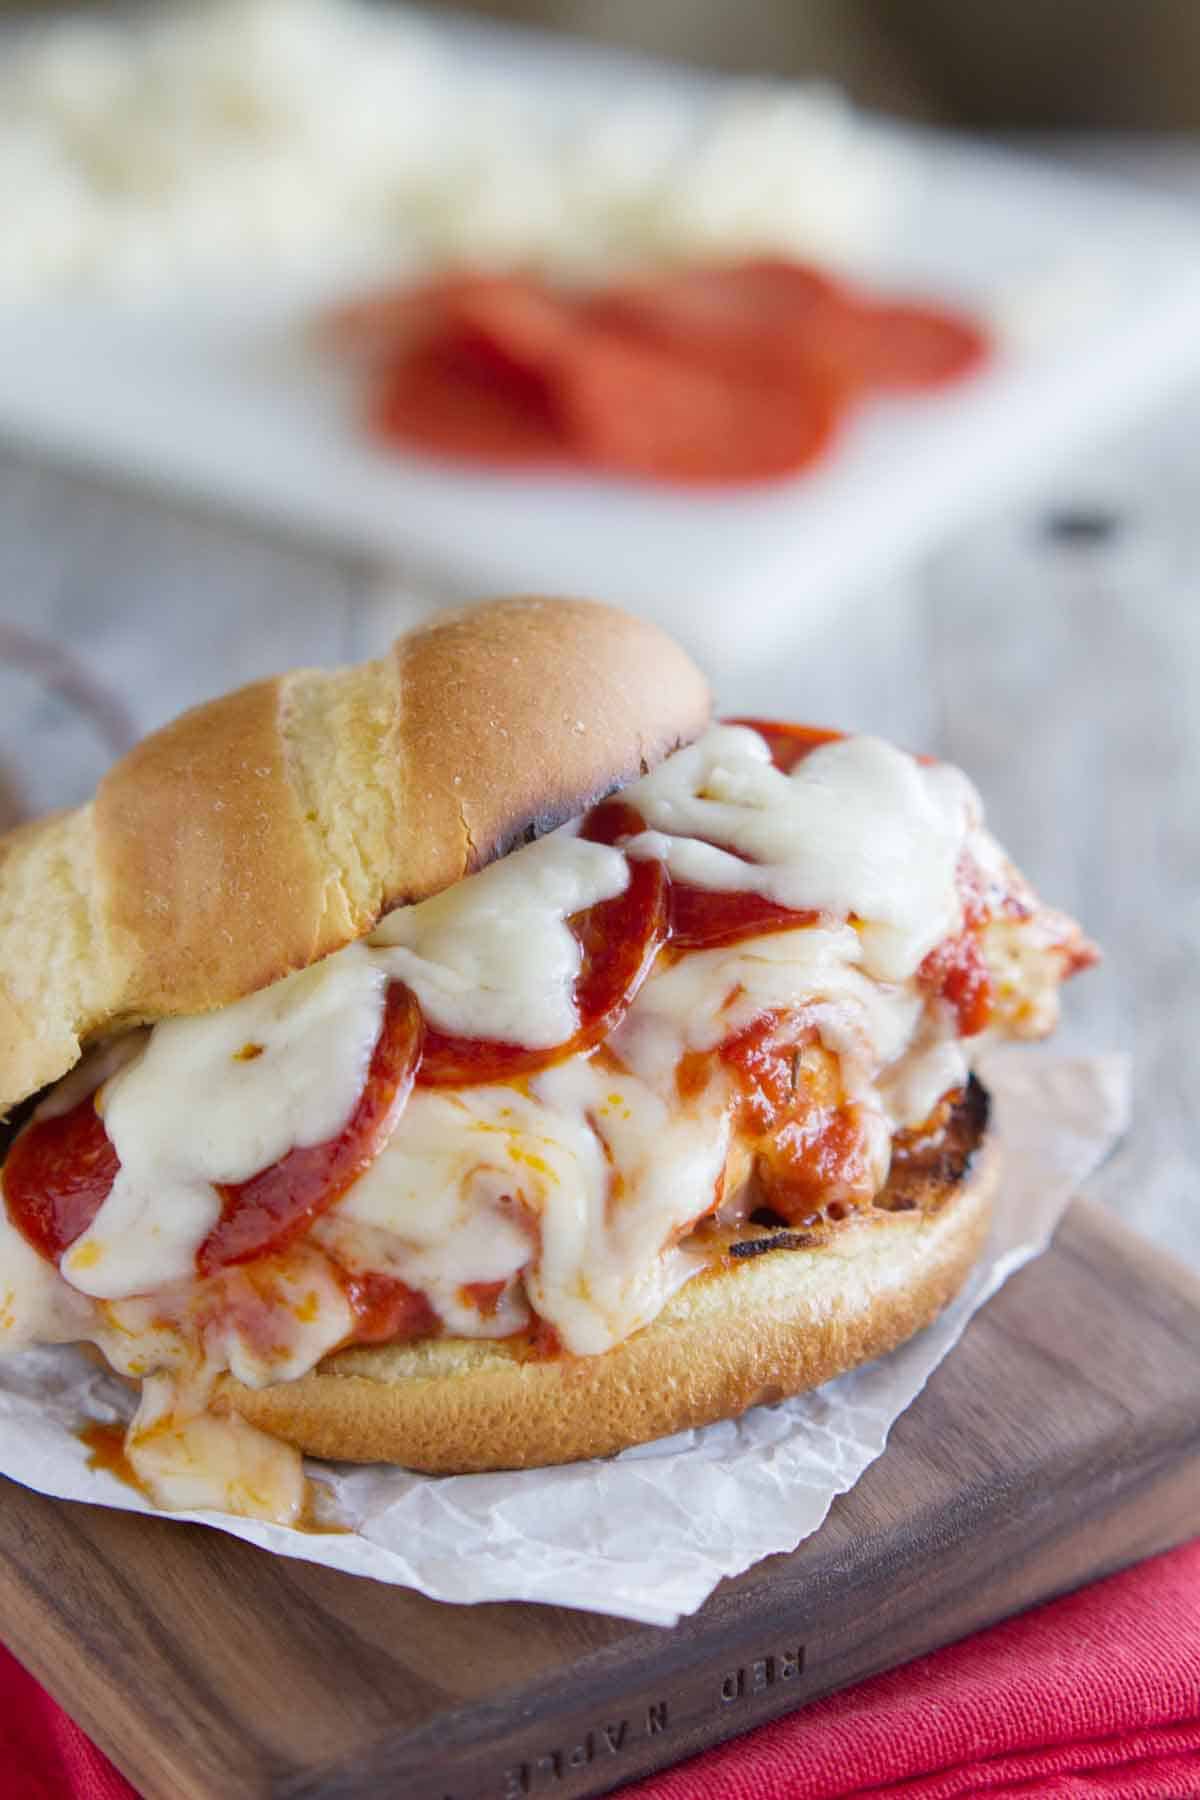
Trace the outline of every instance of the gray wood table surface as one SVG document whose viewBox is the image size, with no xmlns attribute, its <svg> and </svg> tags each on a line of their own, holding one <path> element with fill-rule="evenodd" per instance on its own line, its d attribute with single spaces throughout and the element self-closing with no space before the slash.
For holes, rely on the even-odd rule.
<svg viewBox="0 0 1200 1800">
<path fill-rule="evenodd" d="M 1088 1191 L 1200 1268 L 1200 458 L 1200 391 L 1067 470 L 1033 502 L 977 526 L 917 572 L 846 607 L 834 627 L 778 645 L 769 667 L 712 670 L 721 703 L 873 731 L 959 761 L 980 786 L 995 831 L 1046 897 L 1076 913 L 1105 950 L 1105 964 L 1068 991 L 1063 1041 L 1073 1050 L 1126 1049 L 1135 1061 L 1135 1118 L 1129 1137 Z M 351 659 L 375 651 L 429 604 L 398 577 L 129 489 L 61 471 L 12 451 L 0 451 L 0 820 L 81 799 L 124 742 L 193 701 L 280 667 Z M 1151 176 L 1200 195 L 1200 153 L 1151 151 Z"/>
</svg>

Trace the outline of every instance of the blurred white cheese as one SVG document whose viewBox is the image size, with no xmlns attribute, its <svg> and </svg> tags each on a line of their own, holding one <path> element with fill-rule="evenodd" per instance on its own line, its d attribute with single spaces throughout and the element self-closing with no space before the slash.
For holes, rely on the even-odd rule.
<svg viewBox="0 0 1200 1800">
<path fill-rule="evenodd" d="M 195 280 L 375 269 L 394 273 L 464 262 L 586 274 L 679 258 L 775 251 L 845 266 L 885 243 L 914 184 L 902 153 L 879 144 L 831 89 L 729 84 L 682 98 L 678 84 L 629 83 L 583 104 L 575 87 L 517 78 L 403 10 L 339 0 L 216 0 L 212 4 L 109 19 L 71 17 L 14 34 L 0 61 L 0 297 L 76 289 L 130 293 L 189 292 Z"/>
</svg>

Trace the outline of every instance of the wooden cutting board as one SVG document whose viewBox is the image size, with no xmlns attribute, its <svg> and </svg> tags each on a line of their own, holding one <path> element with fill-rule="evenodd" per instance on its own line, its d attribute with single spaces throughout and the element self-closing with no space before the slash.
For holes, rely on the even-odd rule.
<svg viewBox="0 0 1200 1800">
<path fill-rule="evenodd" d="M 697 1615 L 670 1631 L 560 1609 L 507 1603 L 462 1608 L 262 1552 L 213 1530 L 47 1499 L 5 1482 L 0 1520 L 0 1627 L 10 1646 L 151 1800 L 381 1800 L 508 1800 L 592 1796 L 1200 1531 L 1200 1283 L 1097 1209 L 1076 1204 L 1047 1254 L 1020 1274 L 982 1312 L 894 1432 L 889 1449 L 807 1543 L 724 1584 Z"/>
</svg>

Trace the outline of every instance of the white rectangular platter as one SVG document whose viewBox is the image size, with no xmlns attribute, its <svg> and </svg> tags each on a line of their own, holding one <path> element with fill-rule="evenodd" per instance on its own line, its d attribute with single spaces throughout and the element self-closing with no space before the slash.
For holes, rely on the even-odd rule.
<svg viewBox="0 0 1200 1800">
<path fill-rule="evenodd" d="M 864 122 L 917 186 L 911 222 L 863 271 L 884 288 L 963 303 L 1001 321 L 997 355 L 987 372 L 946 393 L 873 406 L 854 420 L 822 466 L 772 488 L 701 494 L 564 476 L 530 478 L 469 472 L 375 449 L 359 432 L 352 379 L 314 347 L 307 325 L 336 281 L 231 283 L 138 305 L 92 294 L 7 302 L 0 310 L 0 433 L 10 441 L 399 564 L 407 578 L 449 593 L 541 589 L 623 600 L 651 612 L 703 651 L 745 654 L 801 634 L 847 596 L 916 555 L 976 512 L 1040 480 L 1059 457 L 1130 420 L 1200 369 L 1200 217 L 1135 190 L 943 135 Z M 689 77 L 581 49 L 470 27 L 453 31 L 456 54 L 486 62 L 529 91 L 530 103 L 582 109 L 661 82 L 686 93 Z M 712 93 L 711 79 L 696 78 L 695 93 Z"/>
</svg>

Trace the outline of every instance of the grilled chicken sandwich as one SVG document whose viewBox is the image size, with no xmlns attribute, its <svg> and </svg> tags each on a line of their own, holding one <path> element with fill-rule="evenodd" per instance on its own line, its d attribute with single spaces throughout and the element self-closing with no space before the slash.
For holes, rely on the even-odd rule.
<svg viewBox="0 0 1200 1800">
<path fill-rule="evenodd" d="M 995 1170 L 973 1055 L 996 1037 L 1042 1037 L 1056 1022 L 1060 982 L 1095 956 L 1074 922 L 1042 905 L 984 828 L 978 795 L 961 772 L 871 738 L 774 722 L 711 723 L 706 684 L 682 651 L 651 626 L 597 605 L 516 599 L 438 619 L 373 664 L 261 682 L 184 715 L 115 765 L 91 804 L 0 837 L 0 1108 L 10 1114 L 0 1210 L 0 1348 L 87 1341 L 141 1391 L 124 1446 L 130 1474 L 165 1508 L 210 1507 L 294 1524 L 306 1509 L 300 1453 L 443 1472 L 526 1467 L 598 1455 L 804 1390 L 894 1346 L 933 1319 L 981 1250 Z"/>
</svg>

